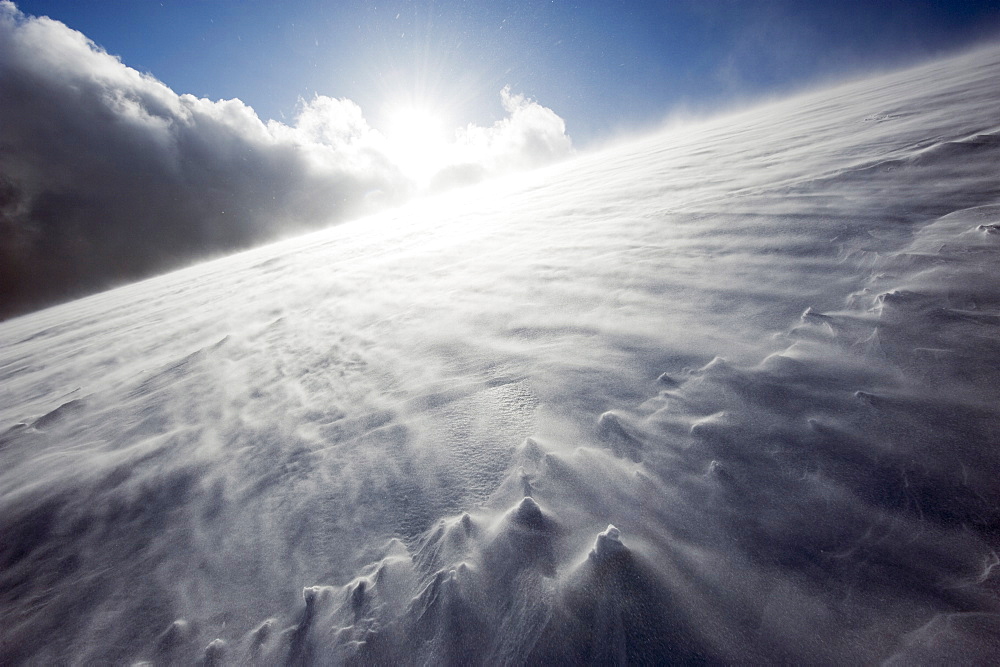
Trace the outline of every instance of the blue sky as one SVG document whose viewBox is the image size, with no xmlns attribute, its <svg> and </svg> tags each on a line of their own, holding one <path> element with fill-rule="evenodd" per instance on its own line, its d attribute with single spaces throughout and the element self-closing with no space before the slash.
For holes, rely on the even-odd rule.
<svg viewBox="0 0 1000 667">
<path fill-rule="evenodd" d="M 504 86 L 538 100 L 566 120 L 568 134 L 580 145 L 654 124 L 678 108 L 700 112 L 856 73 L 892 67 L 959 48 L 1000 34 L 1000 1 L 768 1 L 582 2 L 466 1 L 462 0 L 355 2 L 221 0 L 81 2 L 77 0 L 23 0 L 16 5 L 27 14 L 49 16 L 79 30 L 131 67 L 151 73 L 176 91 L 211 98 L 240 98 L 263 118 L 290 119 L 299 100 L 319 94 L 356 101 L 376 128 L 393 104 L 433 101 L 452 126 L 490 122 L 502 114 L 497 92 Z"/>
</svg>

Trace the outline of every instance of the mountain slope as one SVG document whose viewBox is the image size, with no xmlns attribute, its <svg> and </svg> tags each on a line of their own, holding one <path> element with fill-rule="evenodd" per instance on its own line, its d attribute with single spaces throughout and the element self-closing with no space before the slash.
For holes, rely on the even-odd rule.
<svg viewBox="0 0 1000 667">
<path fill-rule="evenodd" d="M 1000 652 L 996 573 L 1000 499 L 996 440 L 1000 384 L 1000 184 L 1000 48 L 991 48 L 678 128 L 511 180 L 470 189 L 81 300 L 0 325 L 0 620 L 2 661 L 475 663 L 564 661 L 855 662 L 995 659 Z"/>
</svg>

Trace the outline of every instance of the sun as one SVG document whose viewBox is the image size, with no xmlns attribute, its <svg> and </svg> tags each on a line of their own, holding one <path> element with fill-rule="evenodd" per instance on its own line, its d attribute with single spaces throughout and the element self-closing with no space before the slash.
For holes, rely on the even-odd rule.
<svg viewBox="0 0 1000 667">
<path fill-rule="evenodd" d="M 449 139 L 443 114 L 428 106 L 407 104 L 394 107 L 387 111 L 383 132 L 387 142 L 387 151 L 395 163 L 410 177 L 422 184 L 426 184 L 447 160 L 447 155 L 449 148 Z"/>
</svg>

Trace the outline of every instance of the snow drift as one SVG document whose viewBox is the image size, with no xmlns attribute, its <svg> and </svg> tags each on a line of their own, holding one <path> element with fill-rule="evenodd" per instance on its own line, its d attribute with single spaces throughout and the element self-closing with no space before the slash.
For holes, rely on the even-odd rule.
<svg viewBox="0 0 1000 667">
<path fill-rule="evenodd" d="M 1000 270 L 1000 113 L 1000 48 L 990 48 L 673 130 L 496 185 L 482 186 L 98 295 L 0 325 L 0 565 L 0 658 L 3 662 L 308 663 L 548 663 L 552 662 L 863 663 L 994 662 L 1000 655 L 997 552 L 1000 541 Z"/>
</svg>

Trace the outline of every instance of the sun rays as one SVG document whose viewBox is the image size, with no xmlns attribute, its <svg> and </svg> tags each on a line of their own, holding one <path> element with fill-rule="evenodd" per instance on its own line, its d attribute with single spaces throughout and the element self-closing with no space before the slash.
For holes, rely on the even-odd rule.
<svg viewBox="0 0 1000 667">
<path fill-rule="evenodd" d="M 453 136 L 449 136 L 445 116 L 430 105 L 420 104 L 404 104 L 387 109 L 385 126 L 383 131 L 387 144 L 387 152 L 404 173 L 419 184 L 426 184 L 441 167 L 447 163 L 452 147 Z"/>
</svg>

